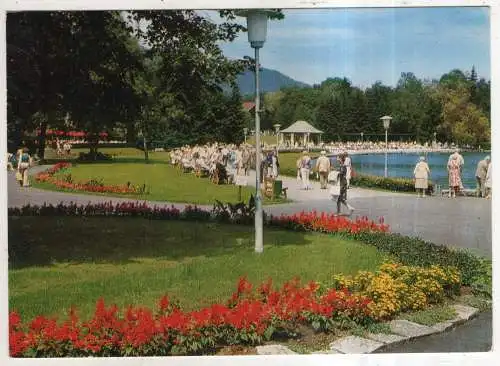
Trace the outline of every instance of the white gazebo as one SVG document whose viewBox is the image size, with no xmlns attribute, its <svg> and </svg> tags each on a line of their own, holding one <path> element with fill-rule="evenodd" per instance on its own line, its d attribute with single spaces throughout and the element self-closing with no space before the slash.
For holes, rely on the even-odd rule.
<svg viewBox="0 0 500 366">
<path fill-rule="evenodd" d="M 324 132 L 317 129 L 306 121 L 297 121 L 287 128 L 280 131 L 279 130 L 281 143 L 283 144 L 285 140 L 289 141 L 292 147 L 296 141 L 296 136 L 300 145 L 300 140 L 302 140 L 302 146 L 307 146 L 311 139 L 314 143 L 312 136 L 317 135 L 316 144 L 319 144 L 321 141 L 321 135 Z"/>
</svg>

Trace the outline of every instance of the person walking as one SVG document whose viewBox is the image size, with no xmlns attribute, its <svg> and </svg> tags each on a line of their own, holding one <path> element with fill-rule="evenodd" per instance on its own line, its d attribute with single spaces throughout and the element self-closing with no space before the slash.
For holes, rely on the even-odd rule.
<svg viewBox="0 0 500 366">
<path fill-rule="evenodd" d="M 301 166 L 300 173 L 301 173 L 303 189 L 308 190 L 312 188 L 310 184 L 309 178 L 311 167 L 311 159 L 307 152 L 308 151 L 303 151 L 303 156 L 301 160 Z"/>
<path fill-rule="evenodd" d="M 489 162 L 485 181 L 485 198 L 487 199 L 491 199 L 492 191 L 492 173 L 491 160 L 490 163 Z"/>
<path fill-rule="evenodd" d="M 300 183 L 302 182 L 301 173 L 302 161 L 302 157 L 299 157 L 296 162 L 297 174 L 297 182 Z"/>
<path fill-rule="evenodd" d="M 249 175 L 250 168 L 251 162 L 251 154 L 248 147 L 244 147 L 242 153 L 242 160 L 243 174 L 247 176 Z"/>
<path fill-rule="evenodd" d="M 347 174 L 346 172 L 347 188 L 348 190 L 350 187 L 350 183 L 352 175 L 352 162 L 350 156 L 349 156 L 347 151 L 344 152 L 345 158 L 345 163 Z"/>
<path fill-rule="evenodd" d="M 327 187 L 327 180 L 331 167 L 330 159 L 326 156 L 326 151 L 321 151 L 321 156 L 317 159 L 316 164 L 316 168 L 319 174 L 320 183 L 321 189 L 326 189 Z"/>
<path fill-rule="evenodd" d="M 29 149 L 26 147 L 24 147 L 18 165 L 16 177 L 20 185 L 21 186 L 25 187 L 29 187 L 29 176 L 28 172 L 29 168 L 32 164 L 32 159 L 30 155 L 29 154 Z"/>
<path fill-rule="evenodd" d="M 347 168 L 345 164 L 346 154 L 342 153 L 338 157 L 340 168 L 338 177 L 340 185 L 340 193 L 337 200 L 337 215 L 339 215 L 341 211 L 341 205 L 344 205 L 349 211 L 349 215 L 350 217 L 355 209 L 347 202 L 347 178 L 346 180 L 347 172 Z"/>
<path fill-rule="evenodd" d="M 476 192 L 476 196 L 479 197 L 485 197 L 485 182 L 489 164 L 490 164 L 490 156 L 486 156 L 486 157 L 478 162 L 476 171 L 475 175 L 477 184 Z"/>
<path fill-rule="evenodd" d="M 272 174 L 274 179 L 278 179 L 277 178 L 279 174 L 279 163 L 277 151 L 276 149 L 273 153 L 272 158 Z"/>
<path fill-rule="evenodd" d="M 14 172 L 14 161 L 15 157 L 13 153 L 9 153 L 8 151 L 7 156 L 7 170 L 12 172 L 13 170 Z"/>
<path fill-rule="evenodd" d="M 450 158 L 447 166 L 449 179 L 449 198 L 455 198 L 457 193 L 459 192 L 462 186 L 460 171 L 460 167 L 461 167 L 459 159 L 457 155 L 453 154 Z"/>
<path fill-rule="evenodd" d="M 430 170 L 424 156 L 421 156 L 418 163 L 416 165 L 414 170 L 415 186 L 416 191 L 419 197 L 425 197 L 425 193 L 428 188 L 428 179 L 430 174 Z"/>
</svg>

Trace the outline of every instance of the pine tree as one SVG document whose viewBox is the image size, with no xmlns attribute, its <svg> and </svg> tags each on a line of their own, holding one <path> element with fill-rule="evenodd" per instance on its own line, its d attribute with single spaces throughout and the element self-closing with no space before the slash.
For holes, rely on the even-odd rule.
<svg viewBox="0 0 500 366">
<path fill-rule="evenodd" d="M 474 66 L 473 64 L 472 69 L 470 75 L 470 80 L 475 84 L 477 81 L 477 74 Z"/>
</svg>

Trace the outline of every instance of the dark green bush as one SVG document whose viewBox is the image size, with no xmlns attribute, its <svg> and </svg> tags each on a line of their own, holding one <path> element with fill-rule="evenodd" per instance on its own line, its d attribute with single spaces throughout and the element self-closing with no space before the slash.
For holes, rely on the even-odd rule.
<svg viewBox="0 0 500 366">
<path fill-rule="evenodd" d="M 395 257 L 405 265 L 428 266 L 435 264 L 445 266 L 456 266 L 462 275 L 462 284 L 468 286 L 472 285 L 478 277 L 482 276 L 484 267 L 479 257 L 461 250 L 452 249 L 447 247 L 428 242 L 417 238 L 403 236 L 399 234 L 377 233 L 359 233 L 357 234 L 349 235 L 360 241 L 373 246 L 382 251 L 389 253 Z"/>
<path fill-rule="evenodd" d="M 405 178 L 397 178 L 376 176 L 360 174 L 356 174 L 351 180 L 351 185 L 360 187 L 369 188 L 375 188 L 399 192 L 415 192 L 415 187 L 413 179 Z M 429 186 L 428 193 L 433 193 L 433 185 L 431 181 L 429 181 Z"/>
</svg>

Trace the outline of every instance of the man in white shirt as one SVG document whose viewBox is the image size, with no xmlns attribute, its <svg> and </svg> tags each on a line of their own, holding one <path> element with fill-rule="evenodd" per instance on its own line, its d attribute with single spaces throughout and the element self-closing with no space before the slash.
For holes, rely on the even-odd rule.
<svg viewBox="0 0 500 366">
<path fill-rule="evenodd" d="M 330 171 L 331 167 L 330 159 L 326 156 L 326 151 L 321 151 L 321 156 L 317 159 L 316 164 L 316 168 L 319 174 L 320 183 L 321 189 L 326 189 L 327 187 L 327 178 Z"/>
</svg>

